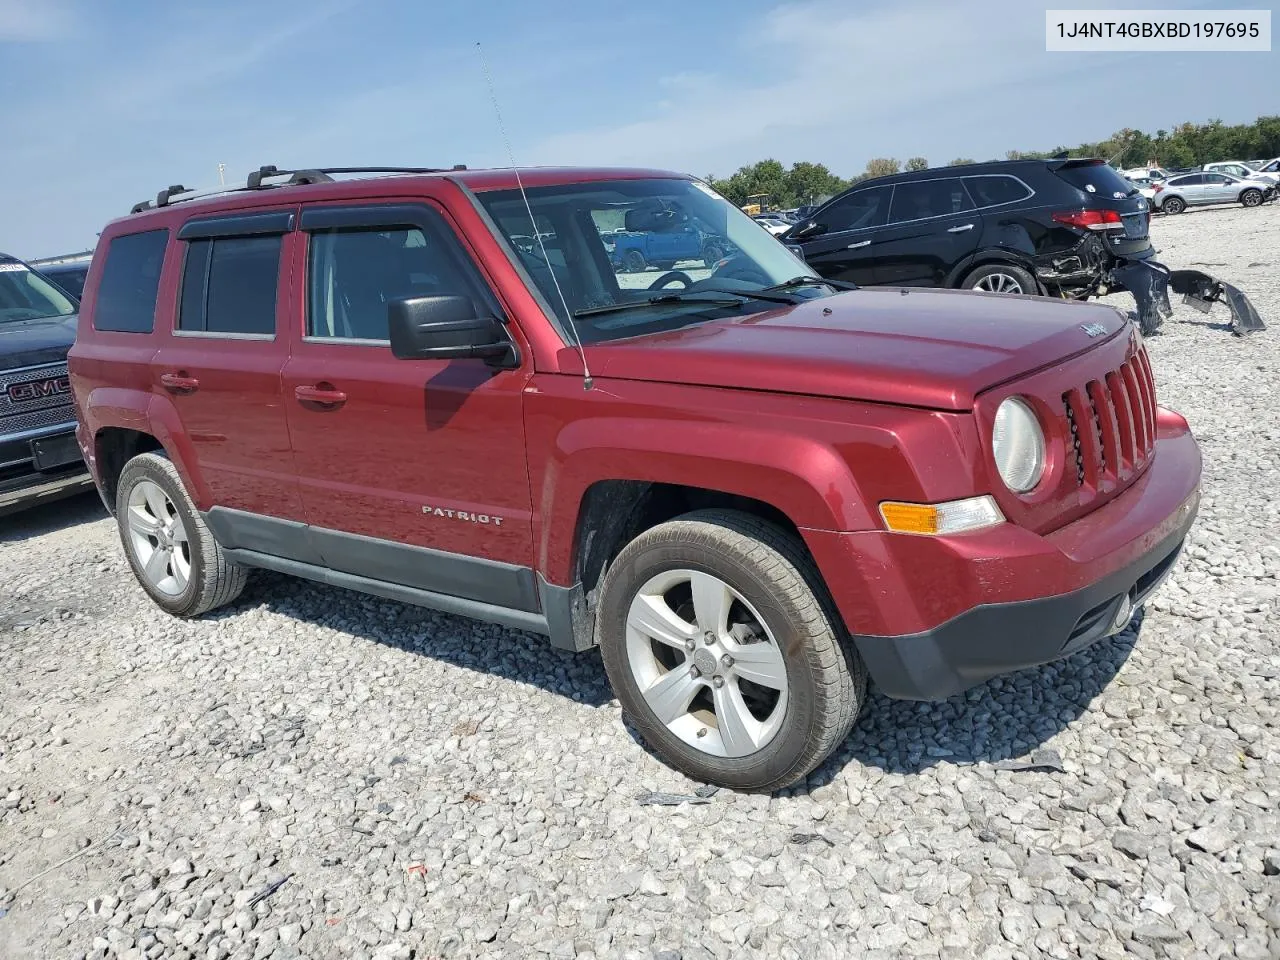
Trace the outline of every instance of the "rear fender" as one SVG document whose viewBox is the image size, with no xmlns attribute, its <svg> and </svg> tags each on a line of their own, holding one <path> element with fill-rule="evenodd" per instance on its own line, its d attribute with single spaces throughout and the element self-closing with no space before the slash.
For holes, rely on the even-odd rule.
<svg viewBox="0 0 1280 960">
<path fill-rule="evenodd" d="M 1028 250 L 1014 249 L 981 249 L 963 259 L 949 274 L 945 285 L 950 288 L 958 288 L 968 274 L 979 267 L 991 264 L 1007 264 L 1020 267 L 1035 277 L 1036 271 L 1028 240 Z M 1037 282 L 1041 288 L 1039 292 L 1043 295 L 1047 292 L 1037 277 Z"/>
<path fill-rule="evenodd" d="M 199 508 L 206 509 L 212 501 L 207 488 L 200 479 L 194 448 L 182 425 L 176 409 L 168 398 L 135 389 L 108 387 L 99 387 L 90 392 L 83 407 L 83 415 L 87 435 L 82 440 L 82 451 L 102 429 L 113 427 L 135 431 L 154 436 L 178 471 L 188 492 Z"/>
</svg>

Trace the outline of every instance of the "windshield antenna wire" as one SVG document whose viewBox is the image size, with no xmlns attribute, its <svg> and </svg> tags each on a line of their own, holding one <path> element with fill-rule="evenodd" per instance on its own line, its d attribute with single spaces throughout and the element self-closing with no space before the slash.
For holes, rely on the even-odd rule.
<svg viewBox="0 0 1280 960">
<path fill-rule="evenodd" d="M 583 390 L 591 391 L 593 384 L 582 340 L 577 330 L 575 321 L 557 277 L 531 207 L 502 117 L 495 88 L 481 44 L 475 43 L 502 138 L 508 155 L 510 166 L 515 175 L 517 185 L 526 209 L 534 235 L 562 306 L 583 366 Z"/>
</svg>

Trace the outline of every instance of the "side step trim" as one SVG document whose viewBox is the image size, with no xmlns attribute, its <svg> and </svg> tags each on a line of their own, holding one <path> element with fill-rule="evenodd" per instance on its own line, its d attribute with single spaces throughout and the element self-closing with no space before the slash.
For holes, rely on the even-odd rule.
<svg viewBox="0 0 1280 960">
<path fill-rule="evenodd" d="M 444 612 L 546 635 L 551 634 L 545 615 L 510 609 L 487 603 L 373 579 L 244 549 L 224 549 L 229 560 L 243 565 L 265 569 L 363 593 L 438 610 Z"/>
</svg>

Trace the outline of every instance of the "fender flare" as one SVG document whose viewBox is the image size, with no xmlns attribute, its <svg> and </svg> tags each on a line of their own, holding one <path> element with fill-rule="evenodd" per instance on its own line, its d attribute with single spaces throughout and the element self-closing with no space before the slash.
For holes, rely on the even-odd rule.
<svg viewBox="0 0 1280 960">
<path fill-rule="evenodd" d="M 605 479 L 680 485 L 750 498 L 774 506 L 799 529 L 858 530 L 874 528 L 874 521 L 849 467 L 833 449 L 816 440 L 771 429 L 744 430 L 741 425 L 671 419 L 622 419 L 609 417 L 570 423 L 556 438 L 554 457 L 548 461 L 534 513 L 537 567 L 551 584 L 572 585 L 575 580 L 577 522 L 585 495 L 592 485 Z M 716 477 L 714 486 L 707 484 L 707 477 Z"/>
</svg>

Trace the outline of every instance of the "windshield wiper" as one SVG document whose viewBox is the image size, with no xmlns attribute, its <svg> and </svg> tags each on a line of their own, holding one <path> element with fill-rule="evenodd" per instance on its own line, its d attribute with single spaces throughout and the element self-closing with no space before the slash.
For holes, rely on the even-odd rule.
<svg viewBox="0 0 1280 960">
<path fill-rule="evenodd" d="M 708 298 L 696 297 L 696 293 L 692 296 L 681 293 L 668 294 L 643 300 L 582 309 L 573 313 L 575 319 L 672 304 L 695 304 L 718 307 L 740 306 L 746 301 L 742 299 L 728 299 L 724 297 Z M 781 302 L 792 303 L 789 299 Z"/>
<path fill-rule="evenodd" d="M 764 288 L 765 291 L 781 291 L 809 285 L 826 285 L 838 290 L 855 290 L 860 288 L 855 284 L 842 282 L 809 275 L 794 277 L 781 283 Z"/>
</svg>

